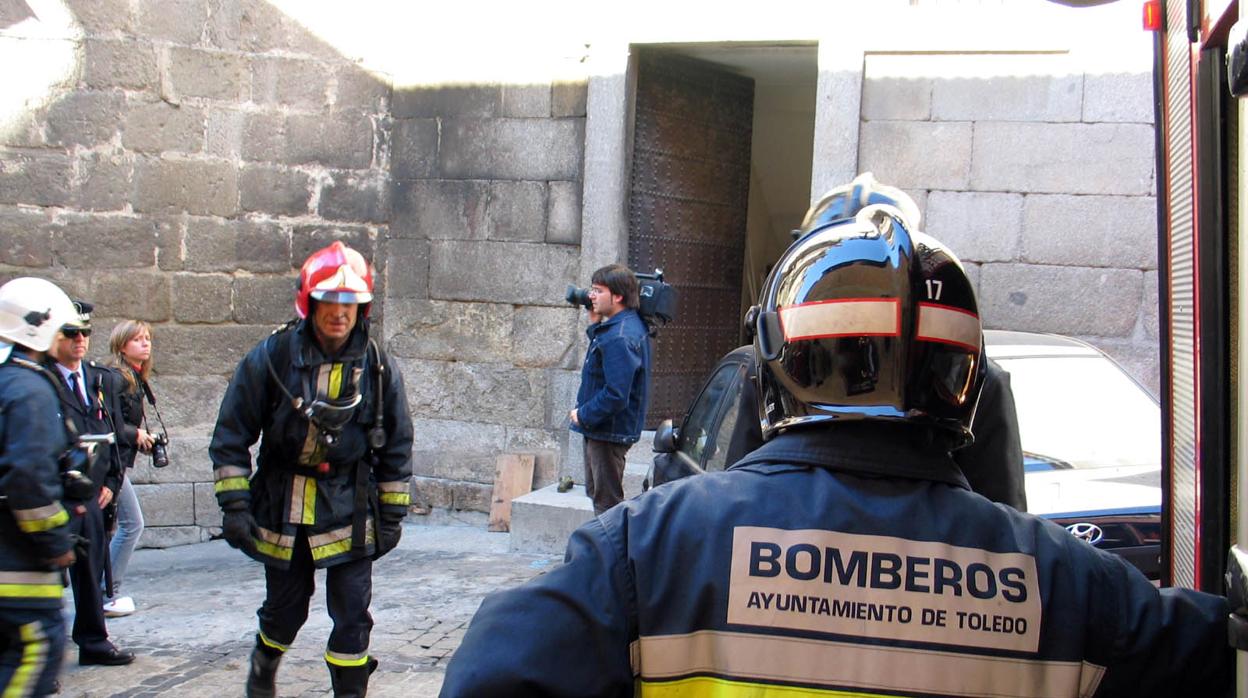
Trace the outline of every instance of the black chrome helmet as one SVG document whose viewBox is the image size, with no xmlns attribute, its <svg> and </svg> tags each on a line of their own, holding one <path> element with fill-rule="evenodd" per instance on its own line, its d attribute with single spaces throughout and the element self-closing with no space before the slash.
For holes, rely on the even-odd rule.
<svg viewBox="0 0 1248 698">
<path fill-rule="evenodd" d="M 974 292 L 959 259 L 939 242 L 909 228 L 904 213 L 891 205 L 864 206 L 854 217 L 814 225 L 784 253 L 766 280 L 758 308 L 751 313 L 755 322 L 754 345 L 759 367 L 759 400 L 764 439 L 793 427 L 845 419 L 882 420 L 926 425 L 949 434 L 952 448 L 970 442 L 970 426 L 982 384 L 982 332 Z"/>
<path fill-rule="evenodd" d="M 879 183 L 870 171 L 859 175 L 849 183 L 829 190 L 808 211 L 799 229 L 794 231 L 795 237 L 800 237 L 813 230 L 838 222 L 852 220 L 863 208 L 873 205 L 890 205 L 898 210 L 909 229 L 918 230 L 921 226 L 921 214 L 917 205 L 912 198 L 899 188 Z"/>
</svg>

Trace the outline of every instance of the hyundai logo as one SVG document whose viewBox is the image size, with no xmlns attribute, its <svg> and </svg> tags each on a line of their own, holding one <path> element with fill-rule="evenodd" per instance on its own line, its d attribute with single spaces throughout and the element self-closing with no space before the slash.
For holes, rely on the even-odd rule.
<svg viewBox="0 0 1248 698">
<path fill-rule="evenodd" d="M 1094 545 L 1100 542 L 1104 536 L 1102 529 L 1095 524 L 1084 522 L 1067 525 L 1065 529 L 1075 537 L 1088 543 Z"/>
</svg>

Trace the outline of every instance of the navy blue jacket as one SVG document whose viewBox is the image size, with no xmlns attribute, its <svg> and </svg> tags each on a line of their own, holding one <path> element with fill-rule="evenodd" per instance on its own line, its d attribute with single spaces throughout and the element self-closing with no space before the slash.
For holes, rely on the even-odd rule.
<svg viewBox="0 0 1248 698">
<path fill-rule="evenodd" d="M 59 457 L 71 444 L 60 409 L 52 375 L 15 349 L 8 360 L 0 365 L 0 494 L 5 498 L 0 513 L 0 589 L 0 607 L 61 608 L 62 590 L 60 573 L 47 567 L 44 561 L 61 555 L 70 549 L 69 516 L 62 503 Z"/>
<path fill-rule="evenodd" d="M 569 543 L 565 564 L 518 588 L 487 597 L 447 670 L 442 696 L 798 695 L 802 692 L 883 696 L 1218 696 L 1233 680 L 1225 598 L 1187 590 L 1155 588 L 1137 569 L 1046 522 L 973 494 L 950 458 L 914 443 L 902 427 L 858 423 L 780 435 L 727 471 L 678 480 L 627 501 L 579 528 Z"/>
<path fill-rule="evenodd" d="M 647 329 L 635 309 L 625 309 L 608 319 L 588 326 L 587 333 L 590 341 L 583 368 L 576 406 L 578 422 L 570 428 L 586 437 L 607 442 L 631 444 L 639 439 L 648 402 L 651 350 Z"/>
</svg>

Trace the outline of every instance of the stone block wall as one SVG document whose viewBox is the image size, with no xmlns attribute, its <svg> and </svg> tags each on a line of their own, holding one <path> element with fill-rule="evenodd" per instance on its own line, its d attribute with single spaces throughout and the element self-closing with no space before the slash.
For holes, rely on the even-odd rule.
<svg viewBox="0 0 1248 698">
<path fill-rule="evenodd" d="M 156 372 L 153 386 L 172 438 L 170 467 L 157 471 L 141 453 L 132 475 L 147 518 L 144 546 L 164 546 L 204 540 L 220 520 L 212 491 L 207 442 L 227 380 L 240 356 L 277 325 L 293 316 L 293 274 L 309 252 L 339 238 L 362 250 L 382 271 L 390 214 L 391 89 L 388 78 L 369 74 L 260 0 L 67 0 L 68 15 L 59 45 L 75 56 L 78 67 L 42 95 L 44 105 L 0 127 L 0 282 L 22 274 L 44 276 L 96 304 L 92 356 L 102 357 L 117 319 L 138 318 L 153 324 Z M 21 55 L 54 17 L 46 14 L 0 29 L 5 55 Z"/>
<path fill-rule="evenodd" d="M 586 84 L 553 82 L 544 84 L 463 86 L 400 90 L 394 94 L 392 166 L 394 213 L 385 246 L 389 264 L 385 341 L 401 366 L 417 426 L 414 501 L 418 506 L 482 512 L 489 509 L 496 455 L 505 451 L 536 454 L 535 488 L 554 482 L 563 454 L 567 407 L 551 399 L 553 381 L 578 367 L 579 318 L 563 299 L 567 283 L 580 283 L 580 206 L 586 97 Z"/>
<path fill-rule="evenodd" d="M 1157 235 L 1151 90 L 1148 73 L 1096 73 L 1064 53 L 961 55 L 868 54 L 864 71 L 859 169 L 911 192 L 924 210 L 924 229 L 957 252 L 976 280 L 983 320 L 988 328 L 1060 333 L 1080 337 L 1107 352 L 1155 393 L 1159 382 L 1157 318 Z"/>
</svg>

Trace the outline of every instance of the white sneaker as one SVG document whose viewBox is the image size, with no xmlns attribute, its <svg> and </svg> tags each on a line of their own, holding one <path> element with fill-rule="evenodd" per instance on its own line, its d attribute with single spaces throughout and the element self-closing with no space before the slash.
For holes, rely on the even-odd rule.
<svg viewBox="0 0 1248 698">
<path fill-rule="evenodd" d="M 104 603 L 103 606 L 104 615 L 110 618 L 127 616 L 134 613 L 136 609 L 135 605 L 131 597 L 120 597 Z"/>
</svg>

